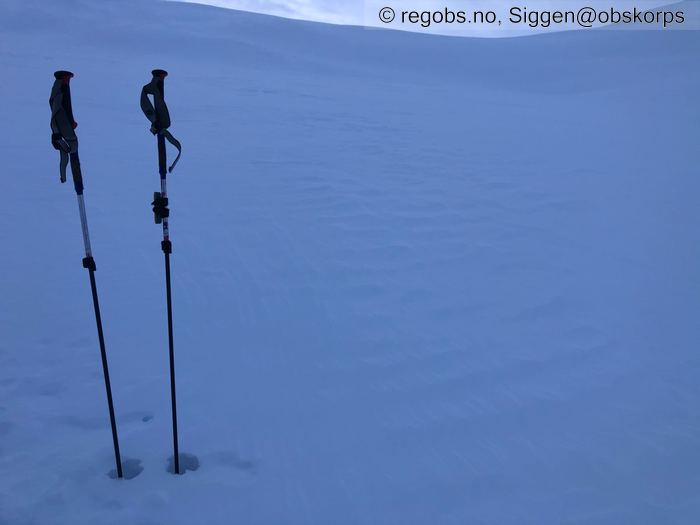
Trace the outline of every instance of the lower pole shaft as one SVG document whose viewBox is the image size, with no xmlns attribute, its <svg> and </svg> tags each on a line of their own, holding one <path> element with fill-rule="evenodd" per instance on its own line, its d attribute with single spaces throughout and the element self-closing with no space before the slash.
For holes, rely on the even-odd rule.
<svg viewBox="0 0 700 525">
<path fill-rule="evenodd" d="M 174 459 L 174 470 L 176 474 L 180 474 L 177 422 L 176 393 L 175 376 L 174 349 L 173 333 L 172 310 L 171 282 L 170 269 L 170 253 L 165 250 L 165 265 L 166 287 L 168 332 L 169 348 L 170 374 L 171 400 L 173 437 Z"/>
<path fill-rule="evenodd" d="M 118 478 L 122 478 L 123 474 L 114 410 L 110 379 L 103 332 L 101 316 L 94 273 L 93 269 L 89 267 L 89 273 L 93 303 L 95 314 L 101 355 L 109 412 L 116 463 L 117 473 Z"/>
</svg>

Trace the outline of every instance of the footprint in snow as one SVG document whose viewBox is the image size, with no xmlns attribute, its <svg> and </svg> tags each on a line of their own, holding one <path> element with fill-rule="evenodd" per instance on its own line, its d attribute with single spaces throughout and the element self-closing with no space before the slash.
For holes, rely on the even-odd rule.
<svg viewBox="0 0 700 525">
<path fill-rule="evenodd" d="M 230 451 L 221 451 L 208 455 L 208 458 L 217 464 L 229 468 L 233 468 L 245 471 L 254 472 L 257 467 L 257 463 L 258 462 L 242 458 L 235 453 Z"/>
</svg>

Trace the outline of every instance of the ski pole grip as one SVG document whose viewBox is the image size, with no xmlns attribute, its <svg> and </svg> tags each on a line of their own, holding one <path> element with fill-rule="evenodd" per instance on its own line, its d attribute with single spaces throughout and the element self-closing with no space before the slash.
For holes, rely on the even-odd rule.
<svg viewBox="0 0 700 525">
<path fill-rule="evenodd" d="M 141 92 L 140 103 L 141 108 L 144 114 L 151 123 L 151 133 L 156 134 L 169 128 L 171 123 L 167 106 L 164 97 L 164 80 L 168 73 L 162 69 L 154 69 L 152 72 L 152 79 L 148 84 L 144 85 Z M 149 96 L 153 97 L 153 103 L 149 98 Z"/>
<path fill-rule="evenodd" d="M 151 71 L 153 76 L 153 81 L 156 82 L 160 90 L 160 93 L 164 100 L 164 79 L 168 76 L 168 72 L 162 69 L 155 69 Z"/>
<path fill-rule="evenodd" d="M 54 73 L 55 80 L 62 82 L 61 91 L 62 96 L 61 101 L 61 106 L 69 120 L 69 123 L 74 129 L 76 126 L 72 110 L 72 104 L 70 86 L 70 80 L 75 76 L 72 72 L 64 70 L 59 70 Z"/>
<path fill-rule="evenodd" d="M 168 75 L 168 72 L 164 69 L 154 69 L 150 74 L 154 76 L 152 81 L 155 86 L 156 90 L 160 91 L 160 100 L 156 100 L 156 116 L 159 118 L 157 119 L 162 121 L 163 113 L 163 108 L 157 107 L 159 106 L 158 102 L 162 102 L 166 113 L 168 112 L 168 108 L 165 104 L 165 79 Z M 170 126 L 170 120 L 168 117 L 168 126 Z"/>
</svg>

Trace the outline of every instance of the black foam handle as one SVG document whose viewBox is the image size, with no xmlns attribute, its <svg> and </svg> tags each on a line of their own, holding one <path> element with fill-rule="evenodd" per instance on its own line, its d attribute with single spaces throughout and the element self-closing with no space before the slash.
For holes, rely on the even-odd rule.
<svg viewBox="0 0 700 525">
<path fill-rule="evenodd" d="M 153 125 L 152 132 L 155 133 L 168 129 L 171 123 L 167 106 L 164 96 L 164 80 L 168 73 L 164 70 L 160 69 L 156 69 L 152 70 L 153 77 L 149 83 L 143 86 L 140 99 L 141 108 L 145 115 Z M 153 97 L 153 103 L 149 99 L 149 95 Z"/>
<path fill-rule="evenodd" d="M 167 172 L 167 163 L 166 154 L 165 139 L 162 134 L 158 134 L 157 139 L 158 154 L 159 164 L 159 173 L 161 179 L 165 179 Z"/>
<path fill-rule="evenodd" d="M 72 72 L 64 70 L 59 70 L 54 73 L 55 79 L 64 81 L 61 87 L 62 97 L 62 106 L 69 120 L 71 125 L 75 123 L 75 121 L 72 110 L 72 104 L 70 88 L 70 80 L 75 76 Z"/>
<path fill-rule="evenodd" d="M 82 195 L 84 190 L 83 180 L 81 170 L 79 157 L 77 151 L 70 154 L 70 164 L 71 170 L 73 177 L 74 187 L 77 195 Z"/>
<path fill-rule="evenodd" d="M 162 96 L 164 97 L 164 79 L 168 76 L 168 72 L 162 69 L 155 69 L 151 71 L 157 85 L 160 90 Z"/>
</svg>

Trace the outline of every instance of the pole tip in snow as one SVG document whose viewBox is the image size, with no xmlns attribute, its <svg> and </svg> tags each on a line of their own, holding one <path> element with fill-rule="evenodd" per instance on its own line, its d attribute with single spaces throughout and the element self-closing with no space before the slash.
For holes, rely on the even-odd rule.
<svg viewBox="0 0 700 525">
<path fill-rule="evenodd" d="M 72 72 L 64 70 L 59 70 L 54 73 L 54 77 L 58 80 L 65 80 L 67 81 L 74 77 L 74 75 Z"/>
<path fill-rule="evenodd" d="M 160 69 L 156 69 L 152 70 L 152 75 L 155 77 L 161 78 L 165 78 L 168 74 L 168 72 L 164 70 Z"/>
</svg>

